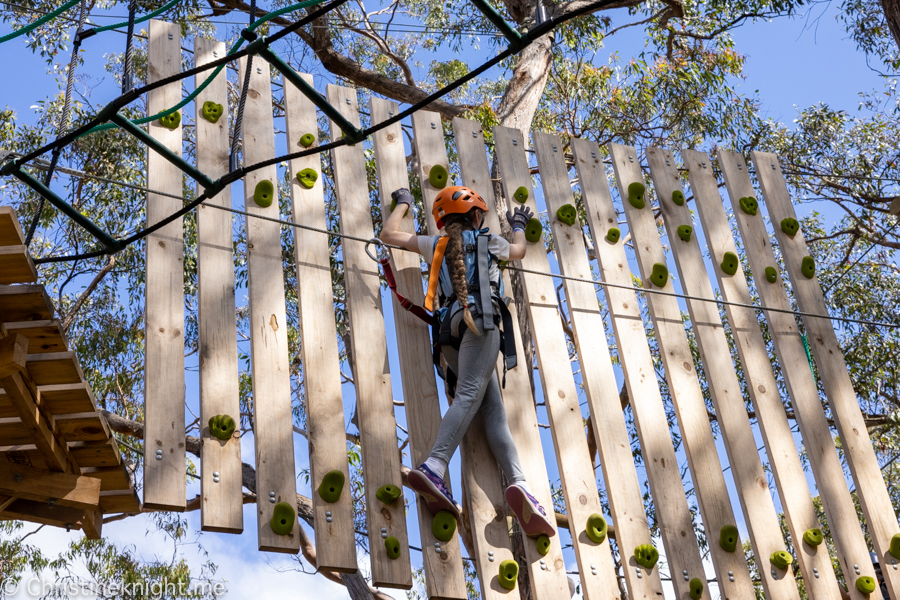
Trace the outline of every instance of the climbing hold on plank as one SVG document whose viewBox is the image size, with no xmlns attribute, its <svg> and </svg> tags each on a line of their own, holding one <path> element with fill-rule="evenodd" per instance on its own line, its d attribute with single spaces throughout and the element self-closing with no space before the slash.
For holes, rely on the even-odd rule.
<svg viewBox="0 0 900 600">
<path fill-rule="evenodd" d="M 457 521 L 453 514 L 445 510 L 441 510 L 433 517 L 432 530 L 435 538 L 441 541 L 447 541 L 451 540 L 456 530 Z"/>
<path fill-rule="evenodd" d="M 498 578 L 499 585 L 507 590 L 511 590 L 515 589 L 519 568 L 518 564 L 512 560 L 505 560 L 501 562 L 499 569 Z"/>
<path fill-rule="evenodd" d="M 230 415 L 217 415 L 210 417 L 208 423 L 211 435 L 216 438 L 225 441 L 231 439 L 236 428 L 235 420 Z"/>
<path fill-rule="evenodd" d="M 529 192 L 525 186 L 521 186 L 517 188 L 513 195 L 514 199 L 520 203 L 524 204 L 527 200 L 529 196 Z"/>
<path fill-rule="evenodd" d="M 577 210 L 572 204 L 565 204 L 558 209 L 556 213 L 557 218 L 562 222 L 570 226 L 574 224 L 577 218 Z"/>
<path fill-rule="evenodd" d="M 738 544 L 739 536 L 737 527 L 734 525 L 724 525 L 720 532 L 720 537 L 719 544 L 722 549 L 728 552 L 735 552 Z"/>
<path fill-rule="evenodd" d="M 651 570 L 655 565 L 659 557 L 659 551 L 651 544 L 643 544 L 635 547 L 634 555 L 636 562 L 646 569 Z"/>
<path fill-rule="evenodd" d="M 793 558 L 791 554 L 783 550 L 774 552 L 770 557 L 771 564 L 780 569 L 785 569 L 793 563 Z"/>
<path fill-rule="evenodd" d="M 318 173 L 314 169 L 306 168 L 300 171 L 297 175 L 297 179 L 301 186 L 307 189 L 312 189 L 314 186 L 318 178 Z"/>
<path fill-rule="evenodd" d="M 801 262 L 801 272 L 806 278 L 811 279 L 815 276 L 815 268 L 816 270 L 814 259 L 810 256 L 804 256 Z"/>
<path fill-rule="evenodd" d="M 311 133 L 306 133 L 301 136 L 299 140 L 300 145 L 305 148 L 309 148 L 316 140 L 316 136 Z"/>
<path fill-rule="evenodd" d="M 824 537 L 821 528 L 811 528 L 806 531 L 803 536 L 804 541 L 810 546 L 815 547 L 819 545 L 824 541 Z"/>
<path fill-rule="evenodd" d="M 680 239 L 686 242 L 690 241 L 693 230 L 691 226 L 687 225 L 682 225 L 677 228 L 677 234 Z"/>
<path fill-rule="evenodd" d="M 400 544 L 398 539 L 394 536 L 390 536 L 386 538 L 384 543 L 387 555 L 391 560 L 395 560 L 399 558 L 400 554 Z"/>
<path fill-rule="evenodd" d="M 318 493 L 323 500 L 330 503 L 337 502 L 341 495 L 345 480 L 345 476 L 343 472 L 339 470 L 333 470 L 325 474 L 318 488 Z"/>
<path fill-rule="evenodd" d="M 599 513 L 594 513 L 588 517 L 586 528 L 586 534 L 590 540 L 597 544 L 601 544 L 606 539 L 608 526 L 606 521 Z"/>
<path fill-rule="evenodd" d="M 875 579 L 869 576 L 862 576 L 857 579 L 855 584 L 858 591 L 864 594 L 870 594 L 875 591 L 876 587 Z"/>
<path fill-rule="evenodd" d="M 396 486 L 387 484 L 380 487 L 376 492 L 376 498 L 385 504 L 392 504 L 401 494 L 401 490 Z"/>
<path fill-rule="evenodd" d="M 685 201 L 683 191 L 679 190 L 674 190 L 672 196 L 672 202 L 678 206 L 683 206 Z"/>
<path fill-rule="evenodd" d="M 729 276 L 733 276 L 737 271 L 738 266 L 739 262 L 738 258 L 736 254 L 732 252 L 726 252 L 723 258 L 723 261 L 720 266 L 723 272 Z"/>
<path fill-rule="evenodd" d="M 525 237 L 527 241 L 534 243 L 540 241 L 543 231 L 542 223 L 536 218 L 532 218 L 526 225 L 525 230 Z"/>
<path fill-rule="evenodd" d="M 753 197 L 744 197 L 739 199 L 739 205 L 744 212 L 749 215 L 753 216 L 757 214 L 758 210 L 758 204 L 757 200 Z"/>
<path fill-rule="evenodd" d="M 782 220 L 780 225 L 783 232 L 790 236 L 794 236 L 799 230 L 799 223 L 794 217 L 789 217 Z"/>
<path fill-rule="evenodd" d="M 668 280 L 668 270 L 665 264 L 659 263 L 655 263 L 653 266 L 652 271 L 649 277 L 652 283 L 658 287 L 664 287 Z"/>
<path fill-rule="evenodd" d="M 279 502 L 274 506 L 273 515 L 270 521 L 270 526 L 273 532 L 279 535 L 286 535 L 292 532 L 295 519 L 295 510 L 293 506 L 286 502 Z"/>
<path fill-rule="evenodd" d="M 766 280 L 770 283 L 776 283 L 778 274 L 777 271 L 774 267 L 769 266 L 765 268 L 765 274 Z"/>
<path fill-rule="evenodd" d="M 645 204 L 644 196 L 645 190 L 644 184 L 637 182 L 633 182 L 628 187 L 628 202 L 634 207 L 638 209 L 644 208 Z"/>
<path fill-rule="evenodd" d="M 900 533 L 893 535 L 890 543 L 889 554 L 896 559 L 900 560 Z"/>
<path fill-rule="evenodd" d="M 268 207 L 272 204 L 274 196 L 274 184 L 269 180 L 262 180 L 256 185 L 254 193 L 254 200 L 256 204 L 263 208 Z"/>
<path fill-rule="evenodd" d="M 699 600 L 702 596 L 704 589 L 704 584 L 702 580 L 698 578 L 692 578 L 689 583 L 689 592 L 691 600 Z"/>
<path fill-rule="evenodd" d="M 447 186 L 449 175 L 446 168 L 441 165 L 434 165 L 429 172 L 429 182 L 434 188 L 442 189 Z"/>
<path fill-rule="evenodd" d="M 395 209 L 397 204 L 397 199 L 393 197 L 391 203 L 390 208 L 392 214 Z M 404 217 L 408 215 L 410 209 L 410 205 L 407 205 L 406 212 L 404 213 Z"/>
<path fill-rule="evenodd" d="M 614 244 L 620 239 L 621 233 L 618 228 L 613 227 L 609 229 L 606 235 L 607 241 Z"/>
<path fill-rule="evenodd" d="M 210 101 L 205 101 L 202 106 L 201 114 L 203 118 L 211 123 L 215 124 L 224 113 L 224 109 L 223 105 Z"/>
<path fill-rule="evenodd" d="M 168 115 L 159 118 L 159 124 L 163 127 L 173 130 L 179 126 L 181 122 L 181 116 L 179 111 L 176 111 Z"/>
<path fill-rule="evenodd" d="M 536 540 L 536 544 L 538 552 L 542 555 L 546 555 L 549 551 L 551 546 L 550 538 L 546 535 L 540 535 Z"/>
</svg>

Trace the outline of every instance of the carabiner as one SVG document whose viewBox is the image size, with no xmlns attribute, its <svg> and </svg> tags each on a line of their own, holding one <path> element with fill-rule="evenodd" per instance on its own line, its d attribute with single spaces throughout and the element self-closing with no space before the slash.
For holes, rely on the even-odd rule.
<svg viewBox="0 0 900 600">
<path fill-rule="evenodd" d="M 382 262 L 382 260 L 387 258 L 389 255 L 386 250 L 384 244 L 379 238 L 373 238 L 367 242 L 365 246 L 365 251 L 370 258 L 374 261 L 378 263 Z M 371 253 L 369 248 L 371 244 L 375 244 L 377 247 L 376 253 L 377 253 L 379 257 L 377 257 Z"/>
</svg>

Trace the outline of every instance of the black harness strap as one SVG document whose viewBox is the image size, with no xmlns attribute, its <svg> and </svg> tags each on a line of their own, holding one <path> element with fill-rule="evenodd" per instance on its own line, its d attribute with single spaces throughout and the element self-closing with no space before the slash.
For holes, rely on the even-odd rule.
<svg viewBox="0 0 900 600">
<path fill-rule="evenodd" d="M 478 291 L 480 298 L 480 307 L 483 317 L 483 326 L 485 330 L 490 330 L 495 328 L 491 296 L 492 290 L 490 282 L 490 257 L 488 249 L 489 236 L 483 235 L 477 237 L 476 262 L 476 275 L 478 283 Z"/>
</svg>

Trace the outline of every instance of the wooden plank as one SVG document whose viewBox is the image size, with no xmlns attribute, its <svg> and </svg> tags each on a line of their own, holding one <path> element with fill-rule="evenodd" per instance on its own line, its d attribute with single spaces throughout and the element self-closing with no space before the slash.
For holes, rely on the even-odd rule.
<svg viewBox="0 0 900 600">
<path fill-rule="evenodd" d="M 68 444 L 69 452 L 79 467 L 106 467 L 119 465 L 121 461 L 121 457 L 119 453 L 115 439 L 111 438 L 105 440 L 85 442 L 74 442 Z"/>
<path fill-rule="evenodd" d="M 56 472 L 0 463 L 0 494 L 9 495 L 41 502 L 52 501 L 59 505 L 85 509 L 97 508 L 99 501 L 100 481 L 96 478 L 73 474 Z"/>
<path fill-rule="evenodd" d="M 240 534 L 243 530 L 243 517 L 240 438 L 223 441 L 210 435 L 208 420 L 215 415 L 228 415 L 240 422 L 234 271 L 231 213 L 201 205 L 197 210 L 198 262 L 198 313 L 201 451 L 201 530 Z M 197 167 L 214 180 L 228 172 L 229 133 L 227 77 L 223 70 L 195 99 L 195 126 Z M 194 41 L 195 62 L 198 66 L 224 56 L 226 52 L 224 43 L 198 37 Z M 224 107 L 222 115 L 215 124 L 202 117 L 204 102 L 216 102 Z M 206 203 L 231 208 L 230 185 Z M 208 72 L 197 74 L 195 83 L 198 87 L 208 76 Z"/>
<path fill-rule="evenodd" d="M 29 466 L 41 469 L 47 469 L 46 462 L 41 454 L 30 440 L 28 444 L 13 444 L 0 446 L 0 462 L 12 464 Z M 2 421 L 0 421 L 0 427 L 2 427 Z"/>
<path fill-rule="evenodd" d="M 18 221 L 15 210 L 10 206 L 0 206 L 0 246 L 11 246 L 24 245 L 25 238 L 21 225 Z"/>
<path fill-rule="evenodd" d="M 68 384 L 76 384 L 83 381 L 83 374 L 74 353 L 68 352 L 33 354 L 27 355 L 27 367 L 28 373 L 34 385 L 41 386 Z"/>
<path fill-rule="evenodd" d="M 436 439 L 441 420 L 437 383 L 431 355 L 431 339 L 429 326 L 401 307 L 394 298 L 393 310 L 413 468 L 425 461 Z M 458 535 L 448 542 L 441 543 L 432 534 L 432 517 L 425 503 L 417 496 L 417 509 L 427 593 L 428 598 L 466 599 L 467 595 Z M 410 186 L 401 126 L 398 122 L 375 134 L 373 140 L 382 214 L 385 221 L 391 213 L 391 191 Z M 424 296 L 419 255 L 410 252 L 396 251 L 391 255 L 399 292 L 418 306 L 424 304 Z M 371 123 L 377 124 L 400 112 L 398 103 L 373 97 L 370 102 Z M 482 435 L 480 451 L 487 465 L 494 461 L 492 477 L 496 480 L 497 466 Z M 415 233 L 415 212 L 411 210 L 400 226 L 404 231 Z M 427 551 L 439 545 L 441 552 Z"/>
<path fill-rule="evenodd" d="M 553 279 L 539 275 L 523 274 L 524 285 L 540 373 L 544 399 L 549 417 L 567 511 L 572 526 L 570 531 L 582 581 L 582 591 L 585 599 L 602 598 L 606 600 L 621 596 L 607 537 L 600 545 L 590 541 L 584 529 L 591 513 L 602 513 L 595 476 L 588 447 L 575 384 L 558 310 Z M 500 170 L 504 196 L 510 200 L 518 188 L 524 186 L 529 192 L 528 206 L 537 212 L 523 135 L 520 130 L 498 126 L 493 129 L 496 155 Z M 523 268 L 544 273 L 551 272 L 544 242 L 528 245 L 526 256 L 519 262 Z"/>
<path fill-rule="evenodd" d="M 90 509 L 84 509 L 81 521 L 82 529 L 87 539 L 98 540 L 102 538 L 102 533 L 103 517 L 102 513 L 98 507 L 94 507 Z"/>
<path fill-rule="evenodd" d="M 161 510 L 184 511 L 186 502 L 185 459 L 183 245 L 183 220 L 179 218 L 146 238 L 146 290 L 144 396 L 145 400 L 144 477 L 144 502 L 148 507 Z M 151 20 L 149 27 L 148 56 L 148 84 L 181 71 L 181 30 L 178 24 Z M 181 171 L 156 152 L 148 150 L 147 171 L 147 187 L 180 197 L 183 192 Z M 147 193 L 147 224 L 152 225 L 182 208 L 180 199 Z M 181 83 L 176 82 L 151 91 L 148 95 L 148 114 L 155 114 L 181 101 Z M 182 148 L 182 127 L 169 129 L 154 121 L 147 126 L 150 134 L 179 156 Z"/>
<path fill-rule="evenodd" d="M 514 326 L 512 332 L 506 332 L 507 343 L 515 343 L 520 366 L 506 373 L 506 386 L 502 390 L 509 428 L 515 442 L 522 468 L 529 486 L 543 506 L 549 511 L 553 505 L 552 497 L 528 370 L 524 364 L 524 357 L 516 305 L 512 301 L 509 306 Z M 475 190 L 484 198 L 490 209 L 484 223 L 494 232 L 499 233 L 501 229 L 496 203 L 491 201 L 494 191 L 481 125 L 477 122 L 456 117 L 452 122 L 458 154 L 462 183 Z M 530 540 L 525 542 L 525 555 L 534 598 L 564 598 L 568 592 L 568 584 L 559 536 L 552 538 L 549 552 L 542 557 Z M 508 271 L 502 271 L 501 275 L 507 296 L 512 296 L 512 287 Z M 502 375 L 503 361 L 502 356 L 498 361 L 498 375 Z"/>
<path fill-rule="evenodd" d="M 247 232 L 250 320 L 257 478 L 257 491 L 260 496 L 294 504 L 296 496 L 296 476 L 294 459 L 289 356 L 282 260 L 281 228 L 279 224 L 249 217 L 246 221 Z M 242 130 L 244 163 L 251 164 L 275 157 L 270 71 L 267 64 L 258 59 L 253 62 Z M 251 214 L 279 218 L 277 168 L 273 165 L 250 173 L 244 178 L 245 210 Z M 299 550 L 299 523 L 295 522 L 293 533 L 283 536 L 275 534 L 269 524 L 275 503 L 257 502 L 259 550 L 294 553 Z M 261 207 L 254 200 L 254 192 L 258 183 L 264 180 L 272 182 L 275 189 L 271 206 Z M 243 59 L 240 63 L 242 81 L 247 62 Z"/>
<path fill-rule="evenodd" d="M 834 330 L 829 319 L 802 317 L 841 441 L 841 446 L 854 479 L 858 495 L 866 518 L 867 530 L 873 541 L 891 598 L 900 598 L 900 572 L 887 566 L 896 560 L 888 553 L 891 537 L 898 532 L 896 513 L 890 501 L 884 482 Z M 817 278 L 807 279 L 800 273 L 800 262 L 808 253 L 802 232 L 791 238 L 782 232 L 779 225 L 774 225 L 782 255 L 788 268 L 795 297 L 801 311 L 817 314 L 829 314 Z M 777 158 L 773 155 L 760 153 L 753 156 L 768 211 L 773 224 L 780 224 L 782 219 L 796 216 L 782 176 Z M 857 577 L 853 564 L 859 565 L 861 576 L 873 576 L 872 560 L 863 560 L 849 564 L 841 564 L 851 588 Z M 719 160 L 726 177 L 733 176 L 738 164 L 747 167 L 742 156 L 732 156 L 733 160 Z M 729 193 L 735 208 L 739 199 Z M 846 486 L 844 477 L 833 483 Z M 864 552 L 860 548 L 854 554 L 859 555 Z M 876 598 L 880 591 L 873 592 Z M 853 535 L 847 542 L 852 543 Z"/>
<path fill-rule="evenodd" d="M 43 285 L 28 284 L 30 285 L 0 285 L 0 321 L 4 322 L 22 321 L 49 320 L 53 318 L 55 312 L 51 301 Z"/>
<path fill-rule="evenodd" d="M 753 309 L 725 305 L 728 317 L 782 502 L 806 587 L 814 597 L 837 598 L 839 590 L 828 553 L 819 551 L 799 541 L 806 530 L 820 526 L 809 492 L 757 317 Z M 768 317 L 769 331 L 773 339 L 813 472 L 822 483 L 818 490 L 829 521 L 836 550 L 842 558 L 849 549 L 845 564 L 859 564 L 867 559 L 868 553 L 834 445 L 810 370 L 804 367 L 806 356 L 792 316 L 772 312 Z M 688 172 L 694 199 L 713 264 L 719 262 L 726 252 L 738 253 L 708 154 L 685 149 L 682 154 Z M 745 247 L 753 272 L 764 272 L 766 266 L 775 264 L 761 218 L 753 218 L 741 212 L 754 233 L 746 237 Z M 752 297 L 742 268 L 731 277 L 714 268 L 723 300 L 752 305 Z M 763 305 L 789 307 L 783 286 L 763 284 L 759 291 Z M 687 222 L 688 208 L 664 202 L 664 214 L 680 215 Z M 743 197 L 754 193 L 748 177 Z M 859 593 L 854 586 L 849 592 L 855 599 Z M 854 547 L 859 554 L 851 554 Z"/>
<path fill-rule="evenodd" d="M 400 465 L 384 321 L 382 312 L 378 266 L 365 254 L 364 243 L 343 239 L 342 245 L 346 293 L 352 340 L 352 360 L 362 452 L 373 585 L 410 590 L 412 584 L 404 507 L 399 501 L 390 506 L 383 505 L 375 496 L 378 488 L 386 484 L 401 486 Z M 342 233 L 368 239 L 374 236 L 368 190 L 364 176 L 366 169 L 362 145 L 337 147 L 332 153 L 336 192 Z M 327 100 L 346 118 L 358 128 L 359 118 L 356 90 L 329 84 L 326 89 Z M 382 529 L 400 542 L 400 556 L 395 561 L 387 557 L 381 535 Z M 330 134 L 333 140 L 341 139 L 342 131 L 332 121 Z"/>
<path fill-rule="evenodd" d="M 101 492 L 105 491 L 120 490 L 131 490 L 131 482 L 127 471 L 122 465 L 115 467 L 92 467 L 83 469 L 83 475 L 99 479 L 101 483 Z"/>
<path fill-rule="evenodd" d="M 83 441 L 103 441 L 109 438 L 108 426 L 99 413 L 74 413 L 76 414 L 59 415 L 54 418 L 55 427 L 61 437 L 68 442 Z"/>
<path fill-rule="evenodd" d="M 83 382 L 68 384 L 50 385 L 38 387 L 39 403 L 42 411 L 46 414 L 67 414 L 96 411 L 97 407 L 87 383 Z"/>
<path fill-rule="evenodd" d="M 19 373 L 0 380 L 8 394 L 13 406 L 21 420 L 23 431 L 28 432 L 30 438 L 44 458 L 49 470 L 54 471 L 73 472 L 74 468 L 70 463 L 71 459 L 68 454 L 65 442 L 61 440 L 39 410 L 31 389 L 26 380 Z M 10 440 L 5 443 L 16 443 Z"/>
<path fill-rule="evenodd" d="M 76 508 L 61 506 L 51 506 L 46 502 L 37 502 L 25 499 L 16 499 L 0 513 L 0 520 L 18 520 L 64 528 L 68 530 L 77 530 L 82 529 L 82 522 L 84 518 L 84 511 Z"/>
<path fill-rule="evenodd" d="M 113 492 L 101 492 L 99 503 L 100 508 L 103 513 L 137 513 L 141 512 L 141 505 L 139 500 L 134 492 L 111 491 Z"/>
<path fill-rule="evenodd" d="M 9 332 L 21 334 L 29 339 L 28 353 L 33 354 L 53 352 L 63 352 L 68 350 L 65 336 L 58 320 L 46 320 L 42 321 L 10 322 L 5 324 Z"/>
<path fill-rule="evenodd" d="M 37 282 L 37 274 L 36 269 L 26 246 L 21 245 L 19 246 L 0 246 L 0 284 L 29 283 Z"/>
<path fill-rule="evenodd" d="M 4 445 L 16 446 L 32 444 L 33 442 L 31 432 L 25 425 L 19 417 L 9 417 L 5 418 L 0 418 L 0 439 Z"/>
<path fill-rule="evenodd" d="M 767 597 L 800 599 L 792 570 L 774 570 L 766 564 L 772 553 L 786 549 L 777 514 L 757 447 L 717 305 L 711 302 L 688 300 L 687 304 L 708 387 L 720 428 L 749 535 Z M 716 472 L 715 443 L 708 421 L 706 408 L 677 300 L 670 296 L 648 294 L 647 299 L 686 448 L 707 534 L 714 541 L 724 525 L 734 525 L 734 517 L 722 471 Z M 666 214 L 670 244 L 673 248 L 683 293 L 701 298 L 715 298 L 695 235 L 686 243 L 675 235 L 676 226 L 691 223 L 686 206 L 680 216 Z M 652 209 L 637 209 L 627 199 L 623 203 L 645 287 L 661 288 L 648 282 L 655 264 L 666 264 L 666 257 Z M 743 553 L 727 553 L 716 542 L 710 545 L 717 574 L 727 596 L 753 597 L 753 590 Z M 650 148 L 647 155 L 656 194 L 665 210 L 675 205 L 671 200 L 674 191 L 683 192 L 672 152 Z M 634 148 L 611 144 L 611 154 L 622 199 L 627 198 L 628 185 L 644 181 Z M 728 590 L 729 572 L 734 572 L 736 592 Z M 661 289 L 674 293 L 672 276 Z"/>
<path fill-rule="evenodd" d="M 643 509 L 643 497 L 634 464 L 630 441 L 620 401 L 595 287 L 589 283 L 564 280 L 565 292 L 585 391 L 591 415 L 612 518 L 616 528 L 616 540 L 627 566 L 623 571 L 632 598 L 654 598 L 663 594 L 658 568 L 638 579 L 634 558 L 628 554 L 639 545 L 652 543 L 646 514 Z M 558 136 L 534 132 L 533 138 L 540 169 L 543 194 L 549 214 L 554 215 L 564 204 L 575 205 L 563 152 L 552 150 L 565 147 Z M 556 218 L 551 218 L 555 253 L 562 275 L 590 279 L 592 275 L 580 222 L 570 226 Z M 648 470 L 656 467 L 652 464 L 646 464 Z"/>
<path fill-rule="evenodd" d="M 647 339 L 647 335 L 635 292 L 625 289 L 604 287 L 609 315 L 617 342 L 618 353 L 630 399 L 641 399 L 630 403 L 640 441 L 644 464 L 657 466 L 647 471 L 670 571 L 677 598 L 689 597 L 689 579 L 697 577 L 705 580 L 704 570 L 671 437 Z M 613 204 L 599 146 L 595 142 L 573 138 L 572 145 L 586 213 L 603 281 L 625 286 L 633 286 L 622 239 L 614 244 L 605 240 L 609 228 L 617 226 L 617 214 Z"/>
<path fill-rule="evenodd" d="M 307 419 L 311 489 L 317 490 L 325 474 L 334 470 L 340 470 L 349 482 L 345 423 L 331 271 L 330 237 L 319 233 L 296 229 L 294 233 L 294 249 L 297 268 L 299 321 Z M 317 493 L 312 494 L 318 568 L 341 572 L 356 572 L 358 568 L 355 545 L 352 498 L 347 489 L 335 503 L 325 503 Z M 321 155 L 315 154 L 289 162 L 293 222 L 328 230 Z M 312 133 L 318 142 L 317 111 L 311 101 L 292 85 L 284 86 L 286 131 L 291 150 L 303 148 L 298 141 L 305 133 Z M 307 168 L 314 169 L 320 176 L 311 190 L 300 186 L 295 174 Z M 303 74 L 304 79 L 312 86 L 312 76 Z M 330 521 L 326 512 L 332 513 Z"/>
</svg>

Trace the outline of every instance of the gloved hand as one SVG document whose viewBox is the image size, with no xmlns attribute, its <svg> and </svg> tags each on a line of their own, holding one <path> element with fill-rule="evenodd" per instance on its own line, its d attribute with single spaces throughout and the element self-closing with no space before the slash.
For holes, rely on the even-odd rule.
<svg viewBox="0 0 900 600">
<path fill-rule="evenodd" d="M 513 231 L 518 229 L 524 231 L 527 223 L 534 217 L 534 213 L 530 208 L 520 206 L 515 208 L 514 212 L 512 213 L 507 212 L 506 217 Z"/>
<path fill-rule="evenodd" d="M 392 210 L 394 210 L 398 204 L 405 204 L 410 206 L 414 203 L 414 198 L 410 191 L 406 188 L 400 188 L 391 193 L 392 203 Z"/>
</svg>

